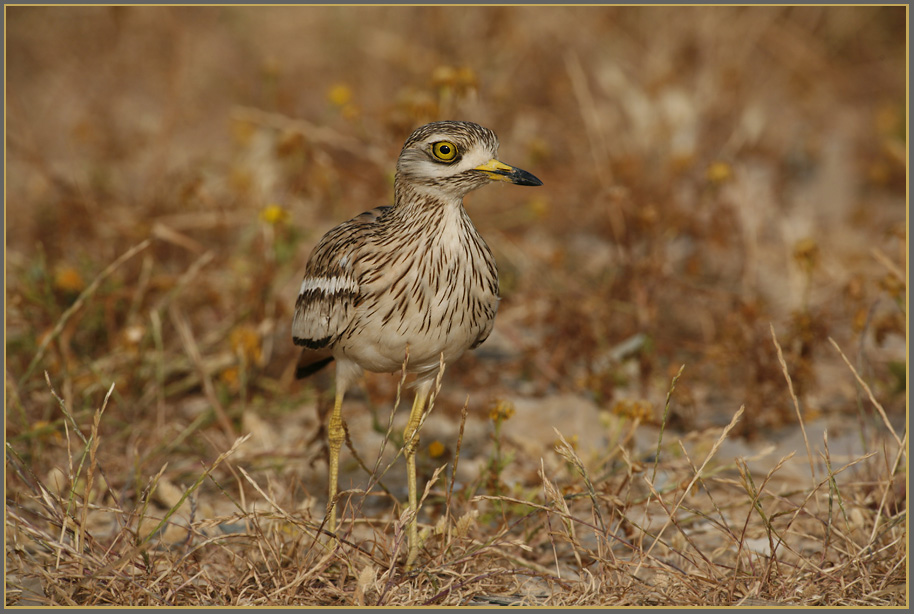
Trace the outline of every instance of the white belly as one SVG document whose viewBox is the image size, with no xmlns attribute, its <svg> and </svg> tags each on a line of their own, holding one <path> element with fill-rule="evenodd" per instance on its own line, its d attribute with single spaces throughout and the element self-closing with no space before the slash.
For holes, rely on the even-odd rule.
<svg viewBox="0 0 914 614">
<path fill-rule="evenodd" d="M 401 277 L 397 283 L 405 288 L 400 292 L 379 288 L 371 290 L 381 300 L 369 300 L 359 307 L 353 320 L 352 335 L 344 335 L 333 351 L 353 361 L 364 369 L 377 372 L 391 372 L 400 370 L 409 351 L 408 371 L 421 373 L 437 369 L 443 356 L 445 363 L 452 362 L 489 333 L 493 325 L 499 297 L 492 291 L 498 281 L 474 279 L 469 267 L 459 266 L 437 280 L 437 287 L 422 282 L 422 272 L 416 267 Z"/>
</svg>

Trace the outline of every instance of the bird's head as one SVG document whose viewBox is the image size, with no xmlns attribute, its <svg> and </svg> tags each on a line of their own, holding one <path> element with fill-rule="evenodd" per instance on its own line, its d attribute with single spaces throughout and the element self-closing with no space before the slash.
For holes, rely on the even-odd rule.
<svg viewBox="0 0 914 614">
<path fill-rule="evenodd" d="M 459 121 L 442 121 L 428 124 L 415 130 L 406 141 L 397 164 L 397 182 L 404 182 L 417 191 L 448 198 L 461 198 L 467 193 L 493 181 L 505 181 L 519 185 L 538 186 L 543 183 L 530 173 L 503 163 L 497 159 L 498 141 L 494 132 L 475 123 Z"/>
</svg>

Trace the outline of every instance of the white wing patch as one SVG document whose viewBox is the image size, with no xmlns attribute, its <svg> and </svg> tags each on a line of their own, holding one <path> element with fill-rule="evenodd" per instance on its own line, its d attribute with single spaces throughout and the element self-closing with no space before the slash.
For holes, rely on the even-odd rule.
<svg viewBox="0 0 914 614">
<path fill-rule="evenodd" d="M 325 295 L 332 295 L 343 292 L 348 293 L 352 293 L 356 292 L 358 288 L 355 282 L 350 277 L 333 276 L 335 277 L 309 277 L 304 279 L 301 285 L 299 296 L 304 295 L 310 291 L 316 291 Z M 340 265 L 344 265 L 345 256 Z"/>
<path fill-rule="evenodd" d="M 313 349 L 332 348 L 351 324 L 360 300 L 359 269 L 358 265 L 366 248 L 373 226 L 390 207 L 380 207 L 364 213 L 334 228 L 323 237 L 310 256 L 296 302 L 292 328 L 293 343 Z"/>
<path fill-rule="evenodd" d="M 353 305 L 358 293 L 358 284 L 348 275 L 306 277 L 303 281 L 298 298 L 292 328 L 293 340 L 296 344 L 315 349 L 331 346 L 350 323 Z"/>
</svg>

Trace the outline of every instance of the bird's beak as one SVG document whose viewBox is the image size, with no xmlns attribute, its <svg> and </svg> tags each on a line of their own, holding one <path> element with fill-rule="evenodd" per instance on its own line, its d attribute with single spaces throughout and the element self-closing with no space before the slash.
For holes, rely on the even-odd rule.
<svg viewBox="0 0 914 614">
<path fill-rule="evenodd" d="M 510 182 L 517 185 L 534 186 L 538 186 L 542 185 L 542 181 L 527 171 L 507 165 L 494 158 L 474 169 L 486 173 L 493 180 Z"/>
</svg>

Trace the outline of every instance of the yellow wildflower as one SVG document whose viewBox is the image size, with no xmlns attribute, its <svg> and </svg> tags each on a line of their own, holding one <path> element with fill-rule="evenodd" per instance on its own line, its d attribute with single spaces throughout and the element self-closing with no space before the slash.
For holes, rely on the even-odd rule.
<svg viewBox="0 0 914 614">
<path fill-rule="evenodd" d="M 707 179 L 713 184 L 718 185 L 722 184 L 731 179 L 733 173 L 732 168 L 727 162 L 717 161 L 710 164 L 707 170 Z"/>
<path fill-rule="evenodd" d="M 348 85 L 340 83 L 331 87 L 328 91 L 327 98 L 334 106 L 341 107 L 345 107 L 351 102 L 352 96 L 352 90 Z"/>
<path fill-rule="evenodd" d="M 616 402 L 613 406 L 611 410 L 613 414 L 633 420 L 638 420 L 645 422 L 651 420 L 653 411 L 649 402 L 642 399 L 633 400 L 629 399 L 625 399 Z"/>
<path fill-rule="evenodd" d="M 251 325 L 242 325 L 232 330 L 229 335 L 229 340 L 232 350 L 242 357 L 246 363 L 259 363 L 262 357 L 260 338 L 256 330 Z"/>
<path fill-rule="evenodd" d="M 438 440 L 434 440 L 429 444 L 428 449 L 429 456 L 432 458 L 439 458 L 444 454 L 446 449 L 443 443 Z"/>
<path fill-rule="evenodd" d="M 489 416 L 492 421 L 497 422 L 508 420 L 515 414 L 515 408 L 511 402 L 500 399 L 497 399 L 490 410 Z"/>
<path fill-rule="evenodd" d="M 272 225 L 279 225 L 285 223 L 289 217 L 289 212 L 278 204 L 270 204 L 263 208 L 260 213 L 260 219 L 265 222 Z"/>
<path fill-rule="evenodd" d="M 65 293 L 80 293 L 85 287 L 85 283 L 83 277 L 76 268 L 70 265 L 62 265 L 56 269 L 54 280 L 54 287 L 58 290 Z"/>
</svg>

